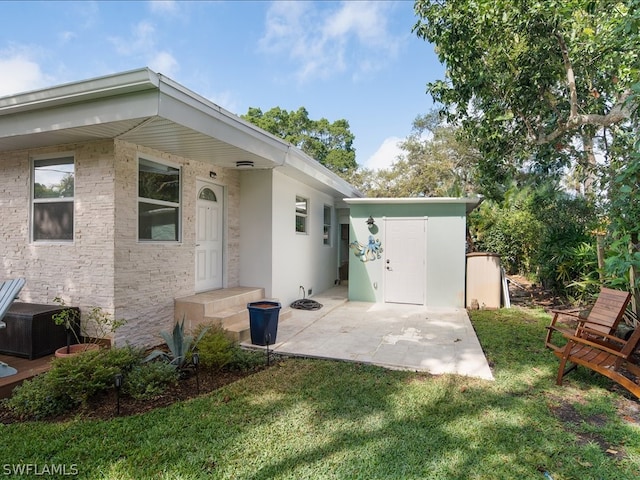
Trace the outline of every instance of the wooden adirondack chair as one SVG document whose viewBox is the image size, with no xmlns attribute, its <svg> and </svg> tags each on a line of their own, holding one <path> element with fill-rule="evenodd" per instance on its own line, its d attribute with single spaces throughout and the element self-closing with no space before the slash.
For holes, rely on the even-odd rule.
<svg viewBox="0 0 640 480">
<path fill-rule="evenodd" d="M 0 284 L 0 329 L 6 328 L 6 324 L 2 321 L 11 305 L 17 297 L 26 282 L 24 278 L 18 278 L 16 279 L 6 280 Z M 4 376 L 8 376 L 16 373 L 16 370 L 3 362 L 0 362 L 0 377 Z"/>
<path fill-rule="evenodd" d="M 631 293 L 602 287 L 599 295 L 595 303 L 586 317 L 580 316 L 580 309 L 568 310 L 553 310 L 554 316 L 546 331 L 545 346 L 553 351 L 559 358 L 563 355 L 564 347 L 553 343 L 553 334 L 558 333 L 565 338 L 574 337 L 586 338 L 596 343 L 602 343 L 613 348 L 617 347 L 617 343 L 613 343 L 607 338 L 614 334 L 625 313 L 626 308 L 631 298 Z M 569 316 L 577 322 L 575 330 L 559 326 L 558 321 L 564 316 Z"/>
<path fill-rule="evenodd" d="M 612 335 L 602 334 L 615 348 L 594 342 L 584 337 L 568 336 L 568 342 L 562 352 L 556 384 L 562 385 L 564 375 L 579 365 L 586 367 L 611 379 L 626 389 L 636 397 L 640 399 L 640 366 L 631 359 L 640 341 L 640 328 L 636 328 L 629 340 L 624 340 Z M 566 363 L 573 363 L 573 367 L 565 369 Z"/>
</svg>

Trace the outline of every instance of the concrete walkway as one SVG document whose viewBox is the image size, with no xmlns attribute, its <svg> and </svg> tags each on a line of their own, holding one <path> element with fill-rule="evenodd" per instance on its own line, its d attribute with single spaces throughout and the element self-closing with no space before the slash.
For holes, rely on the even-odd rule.
<svg viewBox="0 0 640 480">
<path fill-rule="evenodd" d="M 492 374 L 465 309 L 459 308 L 443 308 L 437 309 L 420 306 L 399 304 L 379 304 L 347 301 L 347 287 L 337 287 L 312 298 L 323 305 L 322 309 L 314 311 L 292 309 L 294 315 L 278 324 L 277 341 L 271 348 L 278 353 L 311 357 L 346 360 L 373 364 L 395 369 L 425 371 L 435 374 L 451 373 L 493 380 Z"/>
</svg>

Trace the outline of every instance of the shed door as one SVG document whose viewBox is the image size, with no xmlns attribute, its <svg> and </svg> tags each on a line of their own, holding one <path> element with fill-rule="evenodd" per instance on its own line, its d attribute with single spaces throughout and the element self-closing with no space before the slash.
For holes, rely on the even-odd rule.
<svg viewBox="0 0 640 480">
<path fill-rule="evenodd" d="M 202 181 L 197 181 L 197 188 L 198 194 L 197 198 L 195 268 L 196 272 L 195 290 L 199 292 L 222 288 L 223 284 L 222 274 L 223 268 L 223 188 L 218 185 Z"/>
<path fill-rule="evenodd" d="M 384 302 L 397 303 L 418 304 L 423 305 L 425 300 L 426 268 L 426 219 L 400 219 L 386 218 L 385 223 L 384 268 Z"/>
</svg>

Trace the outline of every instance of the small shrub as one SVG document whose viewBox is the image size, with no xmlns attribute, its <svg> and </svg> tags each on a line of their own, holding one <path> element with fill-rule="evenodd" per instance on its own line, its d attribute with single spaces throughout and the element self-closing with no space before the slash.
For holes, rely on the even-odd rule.
<svg viewBox="0 0 640 480">
<path fill-rule="evenodd" d="M 136 399 L 150 399 L 164 392 L 168 386 L 176 383 L 178 379 L 178 373 L 174 366 L 164 362 L 148 362 L 133 367 L 126 375 L 123 384 L 123 392 Z"/>
<path fill-rule="evenodd" d="M 15 389 L 12 396 L 6 403 L 7 407 L 19 415 L 38 419 L 63 413 L 86 403 L 95 394 L 113 387 L 114 377 L 117 373 L 130 371 L 133 367 L 141 362 L 143 351 L 129 347 L 89 351 L 72 357 L 62 358 L 55 358 L 49 371 L 23 383 Z"/>
<path fill-rule="evenodd" d="M 19 386 L 15 388 L 11 397 L 3 402 L 3 406 L 20 416 L 37 420 L 61 414 L 71 409 L 75 406 L 72 400 L 68 396 L 59 394 L 57 387 L 49 375 L 45 373 L 24 382 Z"/>
<path fill-rule="evenodd" d="M 64 325 L 68 336 L 68 341 L 70 341 L 70 335 L 74 336 L 77 343 L 100 343 L 102 339 L 106 338 L 111 334 L 115 333 L 117 329 L 128 323 L 123 319 L 115 319 L 100 307 L 96 306 L 90 307 L 89 312 L 85 314 L 84 323 L 81 319 L 79 311 L 70 308 L 66 308 L 66 301 L 57 295 L 52 301 L 63 308 L 57 313 L 51 316 L 56 325 Z"/>
<path fill-rule="evenodd" d="M 207 326 L 205 327 L 199 327 L 195 334 L 198 334 L 200 328 L 207 328 L 206 332 L 202 337 L 198 345 L 198 352 L 201 365 L 206 368 L 217 369 L 221 369 L 231 361 L 233 357 L 234 342 L 227 337 L 221 326 Z"/>
<path fill-rule="evenodd" d="M 225 368 L 230 371 L 246 371 L 253 370 L 265 364 L 265 353 L 263 352 L 243 349 L 236 345 L 235 344 L 231 350 L 231 358 Z"/>
</svg>

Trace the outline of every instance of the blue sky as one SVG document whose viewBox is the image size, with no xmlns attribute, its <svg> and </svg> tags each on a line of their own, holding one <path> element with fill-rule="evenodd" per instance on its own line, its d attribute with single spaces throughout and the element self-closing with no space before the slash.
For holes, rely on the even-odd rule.
<svg viewBox="0 0 640 480">
<path fill-rule="evenodd" d="M 250 106 L 266 111 L 276 106 L 290 111 L 305 106 L 311 118 L 347 119 L 355 136 L 356 160 L 361 165 L 376 169 L 390 165 L 400 151 L 394 145 L 410 133 L 412 121 L 417 115 L 427 113 L 433 106 L 430 96 L 425 93 L 427 82 L 444 77 L 444 68 L 438 61 L 432 46 L 410 32 L 416 21 L 412 1 L 290 1 L 284 2 L 250 1 L 189 2 L 185 1 L 84 1 L 48 2 L 42 1 L 0 2 L 0 16 L 5 20 L 0 31 L 0 96 L 6 95 L 138 68 L 145 66 L 165 75 L 236 114 L 245 114 Z"/>
</svg>

